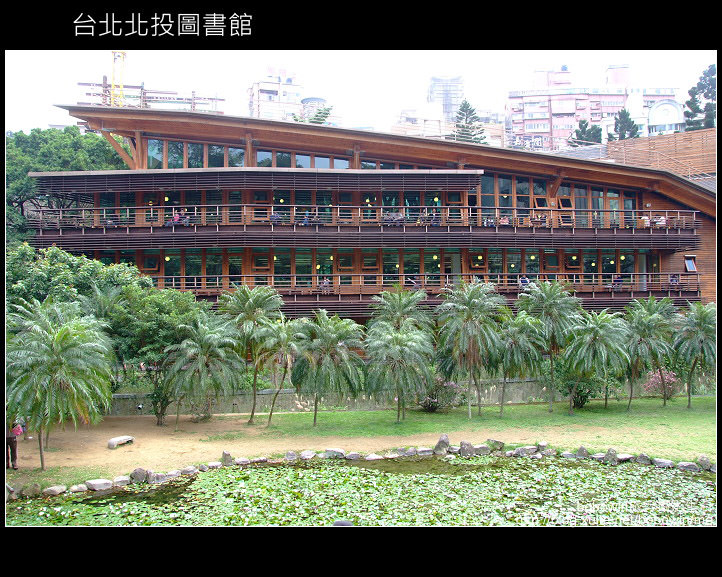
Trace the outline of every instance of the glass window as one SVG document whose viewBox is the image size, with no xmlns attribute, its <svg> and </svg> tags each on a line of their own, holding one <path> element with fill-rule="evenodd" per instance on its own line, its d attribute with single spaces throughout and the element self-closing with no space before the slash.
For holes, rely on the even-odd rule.
<svg viewBox="0 0 722 577">
<path fill-rule="evenodd" d="M 297 153 L 295 156 L 295 168 L 311 168 L 311 159 L 310 155 L 300 154 Z"/>
<path fill-rule="evenodd" d="M 696 258 L 692 256 L 685 256 L 684 261 L 685 259 L 685 268 L 686 272 L 697 272 L 696 262 Z"/>
<path fill-rule="evenodd" d="M 349 160 L 350 159 L 335 157 L 333 163 L 335 169 L 348 169 L 350 165 Z"/>
<path fill-rule="evenodd" d="M 390 170 L 391 169 L 395 169 L 395 163 L 387 162 L 380 162 L 380 169 Z"/>
<path fill-rule="evenodd" d="M 176 169 L 183 168 L 183 160 L 184 142 L 170 141 L 168 143 L 168 169 Z"/>
<path fill-rule="evenodd" d="M 233 147 L 229 147 L 228 156 L 228 167 L 240 167 L 244 166 L 244 158 L 245 150 L 242 148 Z"/>
<path fill-rule="evenodd" d="M 521 271 L 521 249 L 513 249 L 509 248 L 511 249 L 507 249 L 506 262 L 507 273 L 512 275 L 508 282 L 516 282 L 516 277 Z"/>
<path fill-rule="evenodd" d="M 376 169 L 376 161 L 362 160 L 360 164 L 361 169 Z"/>
<path fill-rule="evenodd" d="M 221 145 L 208 145 L 208 167 L 224 167 L 224 147 Z"/>
<path fill-rule="evenodd" d="M 539 180 L 537 179 L 533 179 L 533 191 L 534 195 L 546 196 L 546 185 L 547 185 L 546 181 Z"/>
<path fill-rule="evenodd" d="M 276 167 L 282 167 L 291 168 L 291 153 L 287 152 L 277 151 L 276 154 Z"/>
<path fill-rule="evenodd" d="M 531 274 L 536 274 L 540 272 L 540 264 L 539 249 L 525 249 L 525 271 L 528 275 Z"/>
<path fill-rule="evenodd" d="M 257 158 L 257 163 L 256 163 L 258 167 L 272 167 L 272 151 L 264 150 L 258 150 L 256 154 Z"/>
<path fill-rule="evenodd" d="M 203 151 L 204 145 L 199 143 L 188 143 L 188 168 L 203 168 Z"/>
<path fill-rule="evenodd" d="M 147 142 L 148 155 L 147 160 L 148 162 L 147 169 L 159 169 L 163 168 L 163 141 L 154 139 L 149 139 Z"/>
<path fill-rule="evenodd" d="M 316 156 L 314 158 L 314 167 L 316 168 L 320 168 L 324 169 L 326 168 L 330 168 L 330 157 Z"/>
</svg>

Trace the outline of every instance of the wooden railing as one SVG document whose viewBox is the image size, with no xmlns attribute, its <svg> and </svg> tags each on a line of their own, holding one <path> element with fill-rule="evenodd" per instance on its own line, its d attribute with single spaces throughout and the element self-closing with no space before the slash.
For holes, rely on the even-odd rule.
<svg viewBox="0 0 722 577">
<path fill-rule="evenodd" d="M 316 226 L 373 225 L 387 227 L 439 227 L 456 226 L 488 228 L 541 228 L 626 229 L 694 229 L 701 226 L 697 211 L 681 210 L 632 210 L 544 209 L 462 206 L 421 207 L 363 206 L 255 205 L 197 205 L 173 207 L 151 207 L 145 206 L 93 208 L 41 209 L 27 214 L 29 226 L 42 231 L 86 228 L 165 227 L 170 228 L 223 225 L 265 225 L 301 227 Z"/>
<path fill-rule="evenodd" d="M 530 282 L 556 281 L 564 282 L 570 290 L 581 292 L 627 293 L 659 291 L 671 294 L 686 292 L 700 292 L 700 273 L 568 273 L 487 273 L 459 274 L 455 273 L 419 274 L 386 274 L 378 272 L 359 274 L 340 274 L 276 275 L 264 273 L 245 275 L 153 276 L 153 282 L 157 288 L 171 288 L 209 294 L 216 294 L 226 290 L 234 290 L 234 285 L 261 286 L 272 286 L 284 295 L 351 295 L 374 294 L 400 286 L 410 290 L 422 289 L 432 294 L 442 292 L 445 287 L 455 286 L 463 281 L 470 282 L 475 281 L 495 283 L 498 292 L 517 292 L 526 288 Z"/>
</svg>

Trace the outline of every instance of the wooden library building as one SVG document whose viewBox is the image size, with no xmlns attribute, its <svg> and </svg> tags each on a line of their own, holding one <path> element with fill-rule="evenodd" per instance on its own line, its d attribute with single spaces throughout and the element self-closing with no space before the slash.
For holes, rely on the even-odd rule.
<svg viewBox="0 0 722 577">
<path fill-rule="evenodd" d="M 492 282 L 511 304 L 530 281 L 562 280 L 587 309 L 620 310 L 635 298 L 669 297 L 677 304 L 716 301 L 716 192 L 674 172 L 601 160 L 585 160 L 555 154 L 319 125 L 196 112 L 81 105 L 60 107 L 108 140 L 127 165 L 125 170 L 33 173 L 39 193 L 63 198 L 62 209 L 39 209 L 30 216 L 35 248 L 53 246 L 109 263 L 128 262 L 153 278 L 156 287 L 192 291 L 198 298 L 213 299 L 238 285 L 272 285 L 284 298 L 283 313 L 290 317 L 310 316 L 317 308 L 362 322 L 370 317 L 372 296 L 395 287 L 425 290 L 429 307 L 441 302 L 444 288 L 462 280 Z M 114 136 L 122 137 L 127 146 L 121 146 Z"/>
</svg>

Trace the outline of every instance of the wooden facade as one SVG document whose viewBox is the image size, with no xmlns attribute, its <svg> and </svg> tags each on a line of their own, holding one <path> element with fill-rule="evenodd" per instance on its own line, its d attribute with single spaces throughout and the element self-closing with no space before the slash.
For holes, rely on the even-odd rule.
<svg viewBox="0 0 722 577">
<path fill-rule="evenodd" d="M 679 304 L 716 299 L 715 195 L 670 172 L 558 157 L 547 154 L 311 125 L 198 113 L 72 106 L 69 112 L 106 136 L 127 164 L 129 170 L 52 173 L 32 173 L 40 192 L 63 202 L 29 215 L 36 247 L 55 246 L 110 262 L 131 262 L 155 279 L 156 286 L 191 290 L 201 298 L 215 298 L 238 283 L 274 285 L 284 297 L 288 316 L 308 315 L 316 307 L 361 319 L 368 317 L 371 296 L 396 285 L 425 288 L 431 305 L 439 301 L 444 286 L 473 278 L 493 282 L 513 302 L 520 289 L 520 278 L 566 281 L 588 308 L 621 308 L 631 299 L 652 294 L 671 297 Z M 122 136 L 131 153 L 127 153 L 111 135 Z"/>
</svg>

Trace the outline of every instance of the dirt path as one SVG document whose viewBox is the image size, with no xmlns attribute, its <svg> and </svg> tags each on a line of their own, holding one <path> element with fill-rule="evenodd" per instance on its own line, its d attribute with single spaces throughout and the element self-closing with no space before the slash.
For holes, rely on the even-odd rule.
<svg viewBox="0 0 722 577">
<path fill-rule="evenodd" d="M 46 467 L 104 467 L 108 476 L 125 475 L 137 467 L 163 472 L 193 464 L 220 460 L 223 451 L 229 451 L 233 457 L 253 458 L 263 456 L 282 455 L 291 450 L 299 452 L 306 449 L 320 450 L 336 447 L 363 453 L 379 452 L 403 446 L 434 446 L 442 432 L 403 436 L 390 436 L 381 438 L 355 437 L 314 437 L 272 438 L 266 435 L 263 423 L 255 427 L 246 425 L 245 418 L 216 418 L 204 423 L 195 423 L 181 417 L 178 431 L 174 430 L 174 418 L 169 418 L 169 426 L 157 427 L 153 416 L 135 416 L 129 417 L 109 416 L 99 425 L 52 431 L 49 448 L 45 455 Z M 542 430 L 495 431 L 492 427 L 471 432 L 445 431 L 453 445 L 465 439 L 478 444 L 489 438 L 496 438 L 508 443 L 531 444 L 543 439 L 553 446 L 578 446 L 584 436 L 587 440 L 592 432 L 588 428 L 577 433 L 571 431 L 559 432 L 558 428 Z M 24 440 L 21 436 L 18 440 L 19 468 L 25 470 L 41 466 L 37 440 Z M 135 442 L 108 450 L 108 440 L 119 435 L 133 435 Z M 237 438 L 222 440 L 207 440 L 211 436 L 223 434 L 232 432 Z"/>
</svg>

